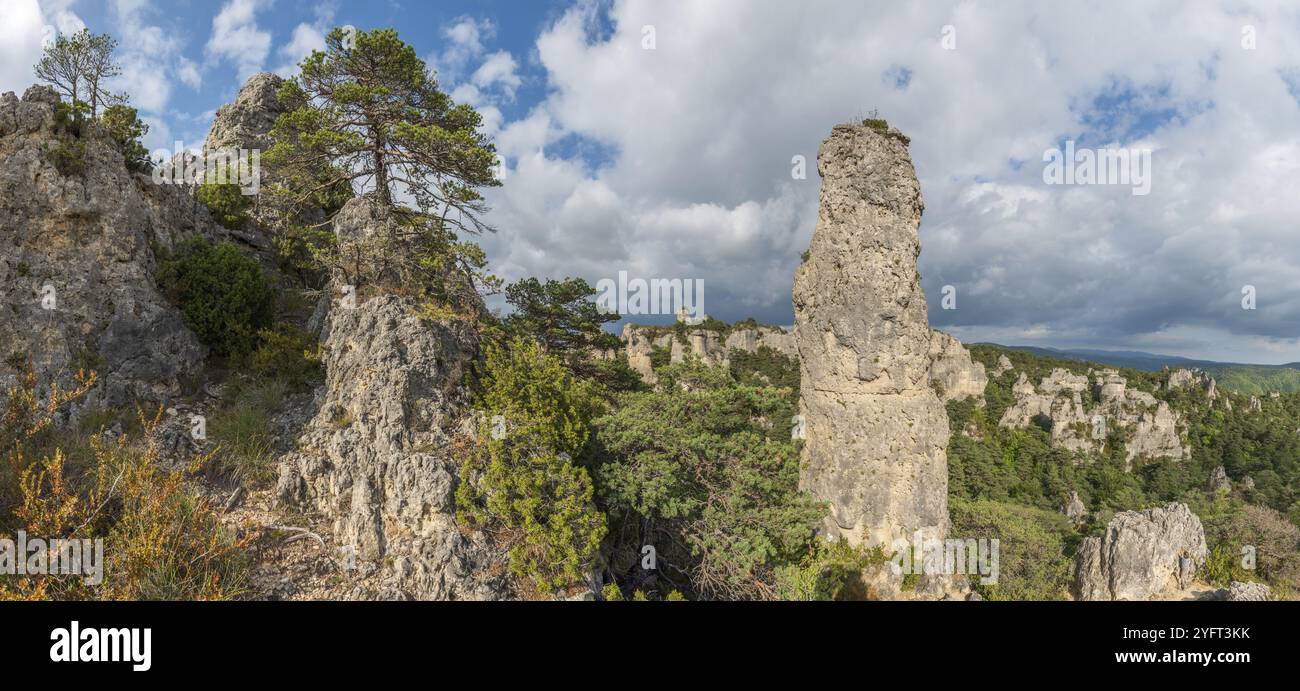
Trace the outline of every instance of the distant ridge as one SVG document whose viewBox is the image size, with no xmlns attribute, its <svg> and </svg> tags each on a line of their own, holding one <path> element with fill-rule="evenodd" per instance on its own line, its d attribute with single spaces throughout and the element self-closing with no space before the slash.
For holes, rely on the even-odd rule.
<svg viewBox="0 0 1300 691">
<path fill-rule="evenodd" d="M 1067 360 L 1091 362 L 1117 367 L 1153 372 L 1166 368 L 1197 368 L 1205 371 L 1215 378 L 1222 387 L 1247 394 L 1255 394 L 1273 391 L 1288 392 L 1300 391 L 1300 363 L 1290 363 L 1279 365 L 1248 364 L 1195 359 L 1178 356 L 1156 354 L 1140 351 L 1115 351 L 1095 349 L 1063 349 L 1029 346 L 1011 346 L 993 343 L 978 344 L 1032 353 L 1036 355 Z"/>
</svg>

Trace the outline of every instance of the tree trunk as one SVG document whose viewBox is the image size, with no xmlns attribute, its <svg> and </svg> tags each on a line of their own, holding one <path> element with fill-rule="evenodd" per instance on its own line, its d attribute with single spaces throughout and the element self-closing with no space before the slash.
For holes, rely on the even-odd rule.
<svg viewBox="0 0 1300 691">
<path fill-rule="evenodd" d="M 372 126 L 370 129 L 374 143 L 373 156 L 375 171 L 376 190 L 378 194 L 379 201 L 386 207 L 391 205 L 391 196 L 384 158 L 382 137 L 376 127 Z"/>
</svg>

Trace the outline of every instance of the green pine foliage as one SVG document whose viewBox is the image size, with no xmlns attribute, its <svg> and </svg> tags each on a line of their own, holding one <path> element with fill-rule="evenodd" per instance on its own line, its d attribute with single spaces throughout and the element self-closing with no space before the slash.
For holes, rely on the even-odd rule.
<svg viewBox="0 0 1300 691">
<path fill-rule="evenodd" d="M 557 357 L 543 353 L 534 340 L 518 338 L 505 347 L 488 344 L 479 403 L 485 414 L 475 443 L 462 466 L 460 484 L 456 493 L 457 517 L 463 524 L 487 530 L 508 550 L 512 572 L 529 580 L 545 591 L 559 590 L 582 583 L 595 565 L 606 530 L 605 517 L 594 505 L 591 476 L 580 461 L 587 453 L 592 431 L 591 422 L 601 403 L 593 383 L 575 379 Z M 496 416 L 504 422 L 504 434 L 497 434 Z"/>
<path fill-rule="evenodd" d="M 270 133 L 275 143 L 265 158 L 271 180 L 264 191 L 268 208 L 276 209 L 281 225 L 298 229 L 280 245 L 289 261 L 322 260 L 338 265 L 329 245 L 301 230 L 315 209 L 332 216 L 354 192 L 366 192 L 396 225 L 385 252 L 398 261 L 382 278 L 388 288 L 414 292 L 427 300 L 430 312 L 471 314 L 478 302 L 475 287 L 489 293 L 499 289 L 499 282 L 485 271 L 486 257 L 476 244 L 458 237 L 461 232 L 473 234 L 489 229 L 481 218 L 486 209 L 480 189 L 500 185 L 495 176 L 497 156 L 491 140 L 479 131 L 483 118 L 471 106 L 453 103 L 413 48 L 391 28 L 348 33 L 336 28 L 326 38 L 325 50 L 315 51 L 300 63 L 300 74 L 283 85 L 277 97 L 286 108 Z M 355 282 L 380 281 L 377 277 L 351 276 Z"/>
<path fill-rule="evenodd" d="M 776 598 L 776 568 L 799 562 L 813 545 L 815 526 L 826 510 L 798 489 L 798 446 L 790 440 L 788 390 L 737 384 L 725 368 L 711 368 L 693 359 L 659 370 L 660 384 L 654 391 L 622 395 L 609 415 L 597 421 L 598 438 L 605 456 L 597 472 L 602 500 L 617 523 L 638 529 L 619 531 L 624 541 L 613 545 L 613 551 L 638 553 L 644 544 L 656 547 L 660 570 L 666 579 L 698 596 L 713 599 Z"/>
<path fill-rule="evenodd" d="M 231 171 L 225 170 L 223 166 L 211 175 L 205 176 L 205 180 L 195 190 L 195 198 L 209 210 L 214 220 L 226 228 L 236 229 L 244 226 L 249 220 L 248 212 L 252 205 L 251 197 L 244 194 L 240 186 L 232 180 L 236 179 Z"/>
<path fill-rule="evenodd" d="M 1066 597 L 1070 574 L 1070 561 L 1077 546 L 1078 537 L 1067 519 L 1057 512 L 1010 503 L 981 500 L 969 501 L 950 497 L 949 510 L 951 525 L 949 535 L 963 539 L 973 537 L 998 541 L 999 572 L 996 582 L 985 584 L 976 573 L 968 575 L 973 589 L 989 600 L 1057 600 Z"/>
<path fill-rule="evenodd" d="M 122 104 L 115 104 L 105 109 L 100 119 L 100 124 L 108 134 L 116 149 L 122 154 L 128 170 L 135 172 L 148 172 L 152 167 L 148 151 L 139 140 L 149 132 L 149 125 L 139 119 L 136 109 Z"/>
<path fill-rule="evenodd" d="M 257 262 L 243 255 L 236 246 L 228 242 L 215 245 L 197 239 L 185 245 L 174 255 L 162 257 L 158 265 L 157 280 L 164 293 L 181 311 L 183 323 L 218 356 L 241 360 L 257 347 L 259 331 L 270 326 L 275 315 L 275 295 Z"/>
</svg>

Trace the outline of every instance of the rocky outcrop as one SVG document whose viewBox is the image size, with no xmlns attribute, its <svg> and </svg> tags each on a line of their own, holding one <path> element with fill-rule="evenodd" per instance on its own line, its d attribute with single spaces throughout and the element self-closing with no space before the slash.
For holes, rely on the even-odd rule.
<svg viewBox="0 0 1300 691">
<path fill-rule="evenodd" d="M 1224 467 L 1221 465 L 1214 468 L 1210 475 L 1207 485 L 1207 489 L 1211 492 L 1231 492 L 1232 488 L 1232 484 L 1227 475 Z"/>
<path fill-rule="evenodd" d="M 1247 582 L 1233 581 L 1228 588 L 1221 589 L 1215 593 L 1217 599 L 1227 601 L 1267 601 L 1271 599 L 1271 589 L 1267 584 L 1256 582 Z"/>
<path fill-rule="evenodd" d="M 734 349 L 752 353 L 756 352 L 761 348 L 766 347 L 791 358 L 798 358 L 798 351 L 796 337 L 793 329 L 788 329 L 777 327 L 759 326 L 750 328 L 734 328 L 727 335 L 723 345 L 728 351 Z"/>
<path fill-rule="evenodd" d="M 625 346 L 626 357 L 630 367 L 641 375 L 646 382 L 653 384 L 657 379 L 652 366 L 652 354 L 656 348 L 670 348 L 676 336 L 669 332 L 660 333 L 629 323 L 624 326 L 622 336 Z"/>
<path fill-rule="evenodd" d="M 244 149 L 266 151 L 271 148 L 272 142 L 269 136 L 276 120 L 285 110 L 279 103 L 277 93 L 284 80 L 273 73 L 260 73 L 252 76 L 246 81 L 233 102 L 222 106 L 217 110 L 204 146 L 205 150 L 222 151 Z"/>
<path fill-rule="evenodd" d="M 658 381 L 651 364 L 651 356 L 656 348 L 669 349 L 669 362 L 677 364 L 689 356 L 695 357 L 710 365 L 729 366 L 729 354 L 733 349 L 753 353 L 764 347 L 772 349 L 788 357 L 796 358 L 798 354 L 792 330 L 769 326 L 737 327 L 724 332 L 708 329 L 686 329 L 684 342 L 673 332 L 660 327 L 648 327 L 627 323 L 622 333 L 628 363 L 648 384 Z"/>
<path fill-rule="evenodd" d="M 1078 375 L 1057 367 L 1035 387 L 1022 372 L 1013 388 L 1014 402 L 1004 413 L 999 423 L 1002 427 L 1025 427 L 1031 424 L 1044 424 L 1049 427 L 1053 446 L 1086 453 L 1101 451 L 1114 430 L 1119 430 L 1125 442 L 1127 462 L 1139 457 L 1185 459 L 1191 451 L 1180 435 L 1180 418 L 1166 403 L 1145 392 L 1129 389 L 1126 381 L 1114 370 L 1089 371 L 1088 375 Z"/>
<path fill-rule="evenodd" d="M 452 454 L 453 439 L 471 429 L 465 376 L 478 350 L 477 334 L 468 321 L 422 318 L 415 298 L 383 293 L 325 305 L 320 338 L 326 375 L 317 413 L 299 440 L 298 451 L 282 458 L 276 491 L 280 505 L 323 515 L 340 547 L 357 555 L 359 574 L 371 590 L 356 597 L 439 599 L 499 599 L 513 596 L 512 583 L 484 535 L 459 529 L 453 514 L 459 462 Z M 365 237 L 377 231 L 347 225 L 370 222 L 370 215 L 341 213 L 334 222 L 341 237 Z"/>
<path fill-rule="evenodd" d="M 971 397 L 976 397 L 982 399 L 988 380 L 984 365 L 973 360 L 969 352 L 956 338 L 937 330 L 931 330 L 929 355 L 931 362 L 930 379 L 939 384 L 944 402 Z"/>
<path fill-rule="evenodd" d="M 1175 370 L 1168 371 L 1168 377 L 1166 381 L 1166 388 L 1170 390 L 1197 389 L 1204 391 L 1208 400 L 1213 401 L 1217 398 L 1217 385 L 1215 380 L 1202 370 L 1182 368 Z"/>
<path fill-rule="evenodd" d="M 1061 512 L 1077 526 L 1083 524 L 1087 519 L 1087 507 L 1082 501 L 1077 492 L 1072 491 L 1067 502 L 1061 508 Z"/>
<path fill-rule="evenodd" d="M 54 109 L 59 100 L 50 87 L 31 87 L 20 100 L 9 92 L 0 97 L 0 242 L 0 292 L 5 328 L 0 330 L 0 390 L 14 384 L 26 359 L 42 381 L 68 384 L 80 367 L 99 371 L 100 384 L 83 405 L 123 405 L 133 401 L 160 401 L 179 393 L 181 380 L 200 369 L 206 352 L 155 285 L 156 250 L 167 250 L 194 236 L 216 241 L 229 237 L 181 185 L 154 184 L 148 175 L 130 172 L 109 138 L 94 123 L 86 123 L 78 136 L 55 121 Z M 75 166 L 61 171 L 51 162 L 53 151 L 71 152 Z"/>
<path fill-rule="evenodd" d="M 802 454 L 801 486 L 831 506 L 824 532 L 851 542 L 890 545 L 897 538 L 912 540 L 919 530 L 924 539 L 942 538 L 948 521 L 946 448 L 950 429 L 943 403 L 930 384 L 932 336 L 916 262 L 920 250 L 918 232 L 923 206 L 920 188 L 903 139 L 862 125 L 839 125 L 823 143 L 817 158 L 822 181 L 819 218 L 806 259 L 796 272 L 793 296 L 801 374 L 801 406 L 807 438 Z"/>
<path fill-rule="evenodd" d="M 1075 556 L 1073 594 L 1077 600 L 1146 600 L 1161 592 L 1179 588 L 1180 558 L 1185 557 L 1189 560 L 1190 575 L 1204 565 L 1208 552 L 1200 519 L 1184 504 L 1172 503 L 1165 506 L 1142 511 L 1120 512 L 1113 517 L 1102 536 L 1083 539 Z"/>
<path fill-rule="evenodd" d="M 1003 355 L 999 355 L 998 364 L 992 373 L 992 377 L 996 378 L 1013 369 L 1013 365 L 1004 353 Z"/>
</svg>

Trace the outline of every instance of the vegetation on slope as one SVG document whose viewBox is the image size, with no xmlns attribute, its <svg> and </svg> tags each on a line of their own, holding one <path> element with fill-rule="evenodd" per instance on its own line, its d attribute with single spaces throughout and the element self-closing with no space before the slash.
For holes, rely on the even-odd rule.
<svg viewBox="0 0 1300 691">
<path fill-rule="evenodd" d="M 1296 592 L 1300 585 L 1290 564 L 1300 557 L 1300 541 L 1288 537 L 1300 518 L 1300 393 L 1260 398 L 1260 411 L 1251 410 L 1250 397 L 1221 390 L 1213 406 L 1200 388 L 1167 390 L 1164 373 L 1121 370 L 1131 387 L 1147 391 L 1167 402 L 1184 420 L 1192 457 L 1184 461 L 1165 459 L 1141 462 L 1126 471 L 1122 444 L 1109 444 L 1103 454 L 1073 453 L 1051 446 L 1048 431 L 1032 425 L 1024 429 L 1005 429 L 996 424 L 1012 400 L 1011 387 L 1023 371 L 1035 383 L 1057 366 L 1081 375 L 1096 364 L 1041 356 L 1019 350 L 980 345 L 971 347 L 972 355 L 992 372 L 1002 354 L 1013 363 L 1014 369 L 988 381 L 985 407 L 970 399 L 947 404 L 953 434 L 947 447 L 954 526 L 972 511 L 989 515 L 1016 510 L 1024 521 L 1051 535 L 1062 550 L 1018 551 L 1015 542 L 1003 542 L 1006 585 L 1011 591 L 1045 593 L 1044 584 L 1015 583 L 1015 562 L 1007 569 L 1007 559 L 1045 560 L 1041 565 L 1019 564 L 1028 573 L 1060 575 L 1057 590 L 1065 591 L 1065 574 L 1050 566 L 1070 557 L 1079 537 L 1100 532 L 1115 512 L 1144 509 L 1171 501 L 1186 502 L 1205 523 L 1208 541 L 1215 556 L 1210 568 L 1212 580 L 1267 580 L 1279 593 Z M 1243 547 L 1266 542 L 1278 563 L 1248 574 L 1239 566 Z M 1078 531 L 1057 519 L 1071 492 L 1078 492 L 1090 516 Z M 1207 490 L 1209 475 L 1219 465 L 1239 484 L 1248 476 L 1253 483 L 1222 497 Z"/>
</svg>

